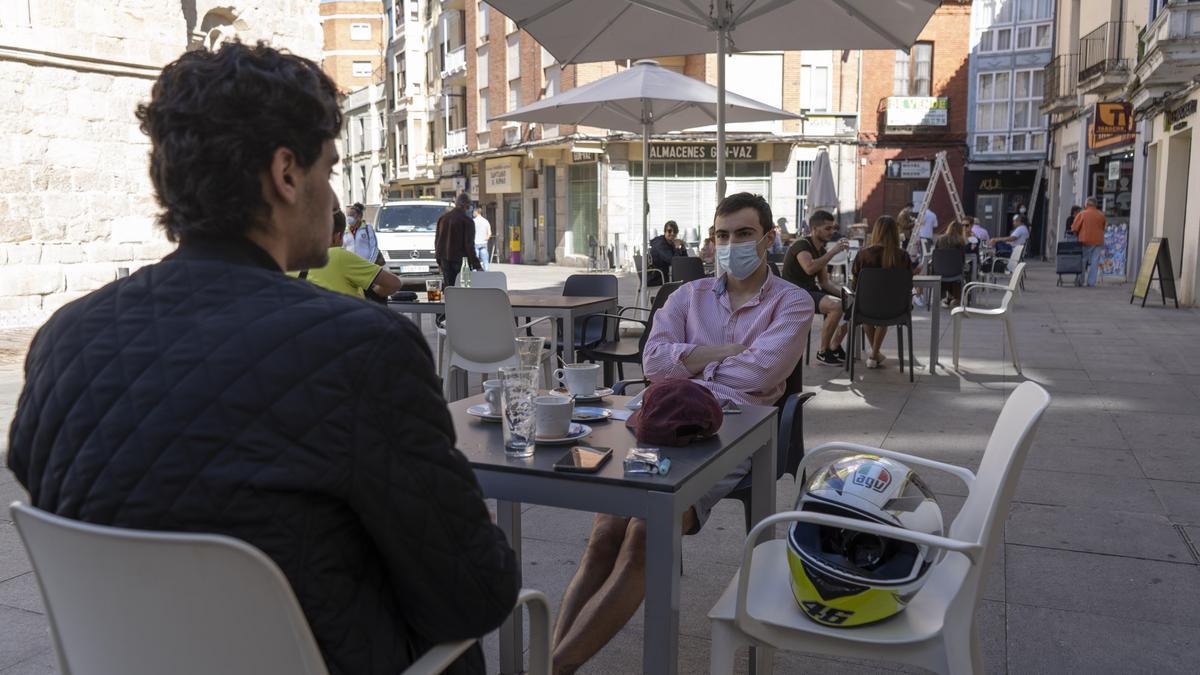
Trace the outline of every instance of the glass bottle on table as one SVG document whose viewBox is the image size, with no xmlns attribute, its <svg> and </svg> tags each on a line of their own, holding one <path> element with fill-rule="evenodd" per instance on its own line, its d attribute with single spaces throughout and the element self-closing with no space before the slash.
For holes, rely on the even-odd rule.
<svg viewBox="0 0 1200 675">
<path fill-rule="evenodd" d="M 468 258 L 463 258 L 463 259 L 456 285 L 460 287 L 467 288 L 471 287 L 471 270 Z"/>
</svg>

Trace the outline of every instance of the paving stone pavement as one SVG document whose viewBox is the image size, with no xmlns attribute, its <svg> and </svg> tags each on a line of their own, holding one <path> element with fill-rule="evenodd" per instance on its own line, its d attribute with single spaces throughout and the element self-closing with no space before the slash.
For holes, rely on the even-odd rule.
<svg viewBox="0 0 1200 675">
<path fill-rule="evenodd" d="M 1129 305 L 1129 286 L 1056 287 L 1051 266 L 1034 262 L 1014 320 L 1024 376 L 1014 373 L 999 322 L 967 321 L 963 328 L 962 372 L 950 370 L 951 320 L 942 309 L 941 364 L 934 376 L 920 368 L 914 385 L 895 368 L 894 338 L 887 342 L 888 368 L 858 371 L 852 383 L 843 370 L 814 364 L 805 379 L 817 395 L 805 409 L 806 444 L 843 440 L 872 444 L 976 468 L 993 423 L 1009 391 L 1025 378 L 1042 383 L 1054 397 L 1025 466 L 1006 528 L 1004 547 L 989 573 L 979 615 L 987 673 L 1192 673 L 1200 659 L 1200 363 L 1191 356 L 1200 340 L 1200 310 Z M 740 503 L 728 500 L 718 505 L 703 532 L 685 539 L 681 606 L 680 673 L 707 673 L 710 632 L 706 614 L 737 568 L 744 533 Z M 0 511 L 0 675 L 56 672 L 37 585 L 5 509 Z M 526 505 L 524 585 L 539 588 L 557 601 L 571 576 L 590 528 L 591 514 Z M 643 618 L 640 610 L 627 627 L 580 672 L 602 674 L 640 671 Z M 0 331 L 0 432 L 5 431 L 20 389 L 20 359 L 32 331 Z M 870 673 L 917 670 L 893 664 L 779 653 L 776 672 Z M 510 288 L 553 293 L 571 269 L 499 266 L 510 275 Z M 949 479 L 927 476 L 950 515 L 961 507 L 964 490 Z M 930 314 L 917 310 L 915 330 L 918 366 L 927 366 Z M 26 497 L 9 472 L 0 470 L 0 503 Z M 792 507 L 797 487 L 787 478 L 779 483 L 778 509 Z M 483 640 L 491 672 L 497 667 L 495 635 Z M 633 304 L 636 281 L 622 278 L 622 304 Z"/>
</svg>

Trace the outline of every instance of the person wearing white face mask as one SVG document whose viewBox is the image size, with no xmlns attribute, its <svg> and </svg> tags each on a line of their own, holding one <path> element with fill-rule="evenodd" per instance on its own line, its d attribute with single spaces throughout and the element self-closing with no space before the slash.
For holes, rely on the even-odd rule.
<svg viewBox="0 0 1200 675">
<path fill-rule="evenodd" d="M 651 382 L 687 378 L 711 391 L 719 400 L 741 405 L 773 405 L 785 393 L 786 380 L 800 361 L 813 312 L 813 302 L 807 293 L 770 273 L 765 253 L 777 234 L 768 203 L 760 196 L 742 192 L 726 197 L 717 208 L 714 224 L 718 276 L 689 282 L 676 289 L 657 313 L 644 349 L 643 372 Z M 560 673 L 574 672 L 614 636 L 638 608 L 644 596 L 645 524 L 642 520 L 597 513 L 585 553 L 563 599 L 554 631 L 554 669 Z M 720 481 L 684 514 L 682 528 L 687 535 L 697 533 L 714 505 L 729 494 L 750 470 L 749 460 Z"/>
<path fill-rule="evenodd" d="M 347 231 L 343 243 L 344 248 L 355 253 L 369 262 L 383 265 L 374 228 L 363 220 L 364 206 L 360 203 L 356 203 L 346 210 Z"/>
</svg>

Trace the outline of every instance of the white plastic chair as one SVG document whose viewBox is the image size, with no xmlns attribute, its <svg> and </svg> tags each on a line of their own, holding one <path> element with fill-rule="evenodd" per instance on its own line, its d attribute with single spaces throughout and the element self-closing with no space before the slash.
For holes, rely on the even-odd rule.
<svg viewBox="0 0 1200 675">
<path fill-rule="evenodd" d="M 1004 525 L 1019 475 L 1039 421 L 1051 397 L 1036 383 L 1026 382 L 1017 387 L 1006 402 L 989 439 L 978 476 L 964 468 L 897 452 L 847 443 L 828 443 L 808 451 L 799 471 L 814 469 L 840 455 L 867 453 L 894 458 L 914 468 L 940 469 L 957 477 L 969 487 L 968 498 L 944 538 L 862 520 L 809 512 L 784 512 L 761 521 L 747 536 L 742 567 L 709 615 L 713 625 L 711 671 L 714 675 L 732 673 L 738 646 L 757 646 L 760 672 L 771 673 L 775 648 L 842 657 L 902 662 L 946 674 L 983 673 L 976 616 L 986 572 L 1002 540 Z M 927 573 L 927 581 L 899 614 L 871 625 L 840 629 L 815 623 L 801 612 L 790 589 L 786 539 L 772 539 L 755 547 L 759 535 L 772 526 L 794 520 L 859 531 L 932 547 L 944 552 Z"/>
<path fill-rule="evenodd" d="M 496 373 L 502 367 L 520 365 L 515 340 L 517 332 L 543 322 L 550 323 L 550 317 L 536 318 L 524 323 L 514 324 L 512 307 L 507 293 L 499 289 L 467 288 L 452 287 L 445 290 L 446 304 L 446 341 L 442 371 L 444 394 L 449 402 L 465 396 L 465 374 L 458 378 L 452 369 L 485 374 Z M 550 349 L 542 352 L 543 387 L 551 381 L 552 357 L 556 354 L 557 340 L 552 329 Z"/>
<path fill-rule="evenodd" d="M 505 272 L 495 271 L 480 271 L 472 271 L 471 288 L 487 288 L 507 291 L 507 278 Z M 446 330 L 444 325 L 440 325 L 436 327 L 437 337 L 437 366 L 440 376 L 445 377 L 445 373 L 442 370 L 445 353 L 445 344 Z"/>
<path fill-rule="evenodd" d="M 835 268 L 842 283 L 846 283 L 850 261 L 849 251 L 842 251 L 831 258 L 827 265 L 830 268 Z"/>
<path fill-rule="evenodd" d="M 995 271 L 995 265 L 997 260 L 1004 260 L 1001 258 L 996 258 L 993 253 L 992 264 L 992 271 L 985 274 L 988 283 L 997 283 L 997 279 L 1003 278 L 1011 278 L 1016 266 L 1022 262 L 1025 248 L 1025 244 L 1018 244 L 1013 247 L 1005 266 L 1005 270 L 999 272 Z"/>
<path fill-rule="evenodd" d="M 1013 270 L 1007 285 L 1003 285 L 980 282 L 970 282 L 963 287 L 961 305 L 950 310 L 953 321 L 953 367 L 958 371 L 959 365 L 961 321 L 966 318 L 998 319 L 1003 321 L 1013 365 L 1018 375 L 1021 371 L 1011 317 L 1015 300 L 1024 274 L 1026 263 L 1020 261 Z M 971 291 L 988 289 L 1003 291 L 999 307 L 987 308 L 971 304 Z"/>
<path fill-rule="evenodd" d="M 499 271 L 473 271 L 471 277 L 471 288 L 488 288 L 508 291 L 506 273 Z"/>
<path fill-rule="evenodd" d="M 287 579 L 271 559 L 250 544 L 227 536 L 146 531 L 95 525 L 64 518 L 15 501 L 9 510 L 26 548 L 41 590 L 61 673 L 120 673 L 124 675 L 211 675 L 327 675 L 326 665 Z M 523 589 L 517 602 L 530 608 L 530 672 L 549 674 L 549 604 L 542 592 Z M 405 670 L 403 675 L 431 675 L 443 671 L 476 641 L 467 640 L 437 645 Z"/>
</svg>

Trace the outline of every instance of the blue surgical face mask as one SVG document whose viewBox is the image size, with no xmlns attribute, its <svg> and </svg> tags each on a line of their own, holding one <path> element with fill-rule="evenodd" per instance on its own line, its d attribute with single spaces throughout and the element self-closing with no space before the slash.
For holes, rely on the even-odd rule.
<svg viewBox="0 0 1200 675">
<path fill-rule="evenodd" d="M 351 226 L 355 225 L 357 222 L 357 218 L 354 216 L 347 216 L 346 220 L 348 225 Z"/>
<path fill-rule="evenodd" d="M 763 259 L 756 247 L 767 235 L 763 237 L 756 241 L 717 245 L 716 250 L 716 258 L 719 268 L 737 280 L 742 280 L 747 278 L 755 272 L 761 264 Z"/>
</svg>

